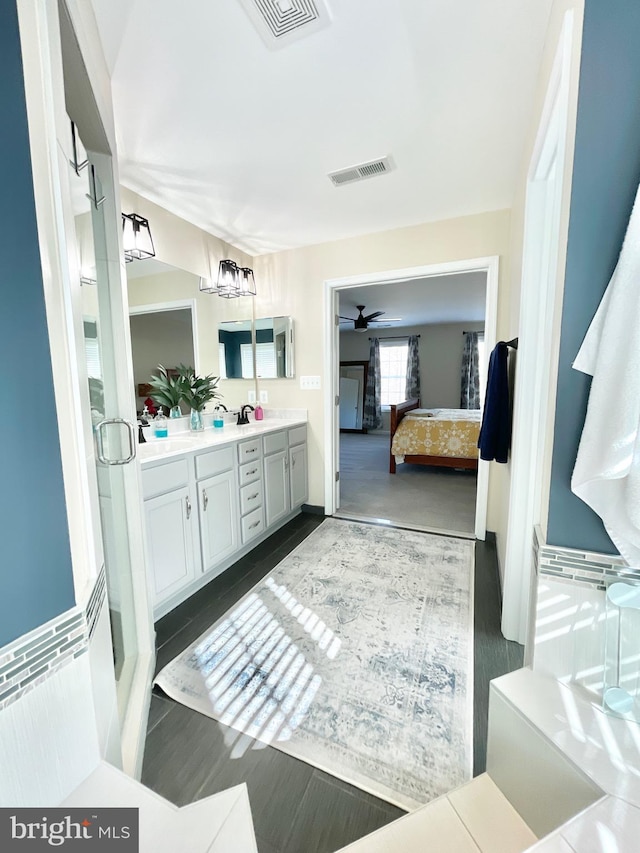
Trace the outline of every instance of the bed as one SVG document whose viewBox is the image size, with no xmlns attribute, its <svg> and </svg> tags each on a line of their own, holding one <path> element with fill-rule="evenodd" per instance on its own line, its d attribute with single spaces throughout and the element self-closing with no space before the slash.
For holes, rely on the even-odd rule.
<svg viewBox="0 0 640 853">
<path fill-rule="evenodd" d="M 421 465 L 450 467 L 477 470 L 478 453 L 477 444 L 481 421 L 481 410 L 445 409 L 419 409 L 419 399 L 414 398 L 390 407 L 390 453 L 389 472 L 396 473 L 396 465 L 402 462 Z"/>
</svg>

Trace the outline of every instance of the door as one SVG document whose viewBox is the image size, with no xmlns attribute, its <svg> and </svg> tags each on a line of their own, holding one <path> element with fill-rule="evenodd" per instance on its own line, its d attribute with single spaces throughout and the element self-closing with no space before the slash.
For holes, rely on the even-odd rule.
<svg viewBox="0 0 640 853">
<path fill-rule="evenodd" d="M 290 498 L 290 506 L 292 510 L 297 508 L 307 501 L 308 495 L 307 470 L 307 449 L 306 444 L 300 444 L 289 449 Z"/>
<path fill-rule="evenodd" d="M 289 511 L 289 501 L 288 450 L 284 450 L 265 457 L 264 464 L 265 507 L 266 519 L 266 526 L 269 527 L 287 515 Z"/>
<path fill-rule="evenodd" d="M 123 299 L 119 257 L 120 212 L 115 205 L 111 157 L 84 151 L 77 157 L 86 164 L 77 170 L 61 159 L 60 169 L 69 189 L 73 216 L 66 235 L 71 269 L 79 270 L 78 281 L 71 282 L 78 380 L 87 401 L 82 407 L 83 427 L 90 480 L 93 486 L 90 504 L 96 543 L 101 534 L 110 618 L 117 699 L 125 767 L 139 763 L 147 682 L 154 655 L 151 610 L 148 594 L 142 532 L 143 525 L 136 469 L 137 438 L 132 393 L 133 388 L 126 308 Z M 140 682 L 134 705 L 130 705 L 135 685 Z M 77 148 L 80 152 L 81 140 L 78 132 Z"/>
<path fill-rule="evenodd" d="M 238 519 L 237 504 L 238 498 L 235 477 L 235 471 L 231 470 L 198 482 L 198 497 L 202 547 L 203 571 L 209 571 L 236 551 L 239 545 L 238 536 Z"/>
<path fill-rule="evenodd" d="M 339 410 L 340 408 L 339 423 L 340 429 L 358 429 L 358 405 L 360 394 L 360 384 L 357 380 L 341 376 L 339 388 Z"/>
<path fill-rule="evenodd" d="M 193 549 L 193 508 L 189 488 L 184 487 L 145 501 L 145 513 L 146 519 L 149 563 L 148 567 L 153 593 L 153 603 L 156 607 L 178 592 L 186 585 L 195 579 L 195 565 Z M 113 600 L 109 603 L 113 608 Z"/>
</svg>

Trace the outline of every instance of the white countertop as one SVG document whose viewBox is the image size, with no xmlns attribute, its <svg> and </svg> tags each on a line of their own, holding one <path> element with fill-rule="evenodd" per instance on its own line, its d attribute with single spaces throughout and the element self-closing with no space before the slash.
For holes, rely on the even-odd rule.
<svg viewBox="0 0 640 853">
<path fill-rule="evenodd" d="M 152 435 L 147 437 L 149 431 L 153 429 L 153 423 L 149 430 L 145 430 L 146 442 L 138 445 L 137 458 L 143 468 L 155 462 L 176 456 L 194 453 L 216 446 L 222 446 L 242 440 L 275 431 L 306 424 L 306 418 L 300 416 L 288 418 L 265 417 L 262 421 L 252 421 L 247 425 L 225 424 L 223 428 L 214 428 L 210 426 L 199 432 L 182 432 L 171 434 L 166 438 L 157 439 Z"/>
</svg>

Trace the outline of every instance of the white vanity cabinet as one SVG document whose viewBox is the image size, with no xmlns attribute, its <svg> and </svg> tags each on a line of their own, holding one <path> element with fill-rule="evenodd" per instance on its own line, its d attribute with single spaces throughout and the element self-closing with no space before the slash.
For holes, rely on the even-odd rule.
<svg viewBox="0 0 640 853">
<path fill-rule="evenodd" d="M 290 507 L 289 484 L 289 460 L 287 431 L 283 430 L 263 436 L 263 437 L 265 504 L 265 515 L 267 528 L 275 524 L 289 513 Z"/>
<path fill-rule="evenodd" d="M 308 496 L 306 426 L 301 426 L 268 435 L 263 437 L 265 499 L 265 514 L 267 527 L 275 524 L 305 502 Z"/>
<path fill-rule="evenodd" d="M 288 429 L 290 506 L 291 510 L 297 509 L 308 500 L 308 485 L 307 438 L 306 425 Z"/>
<path fill-rule="evenodd" d="M 187 460 L 181 459 L 149 469 L 143 478 L 143 488 L 148 549 L 149 579 L 155 609 L 195 580 L 199 567 L 194 545 L 197 534 L 196 510 L 193 487 L 189 483 L 189 474 Z"/>
<path fill-rule="evenodd" d="M 243 546 L 254 540 L 265 531 L 265 520 L 263 502 L 264 494 L 261 438 L 256 438 L 238 443 L 239 480 L 240 486 L 241 538 Z"/>
<path fill-rule="evenodd" d="M 207 573 L 219 567 L 213 576 L 223 569 L 224 561 L 237 550 L 239 543 L 238 518 L 238 499 L 236 477 L 232 446 L 201 453 L 195 457 L 195 466 L 197 481 L 198 504 L 203 572 Z"/>
<path fill-rule="evenodd" d="M 153 595 L 154 618 L 158 619 L 230 566 L 297 513 L 307 498 L 307 469 L 306 424 L 288 427 L 268 428 L 259 434 L 238 432 L 236 438 L 194 444 L 194 448 L 178 453 L 167 444 L 171 459 L 164 458 L 160 445 L 152 447 L 147 458 L 142 457 L 142 482 L 146 523 L 149 582 Z"/>
</svg>

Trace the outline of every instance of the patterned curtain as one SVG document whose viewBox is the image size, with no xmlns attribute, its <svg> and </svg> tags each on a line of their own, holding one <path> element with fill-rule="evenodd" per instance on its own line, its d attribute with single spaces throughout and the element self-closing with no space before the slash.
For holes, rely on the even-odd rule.
<svg viewBox="0 0 640 853">
<path fill-rule="evenodd" d="M 420 398 L 420 374 L 418 344 L 418 336 L 413 335 L 408 338 L 408 351 L 406 381 L 406 386 L 405 399 Z"/>
<path fill-rule="evenodd" d="M 460 408 L 465 409 L 480 409 L 479 368 L 478 332 L 466 332 L 463 349 L 461 373 L 461 399 Z"/>
<path fill-rule="evenodd" d="M 381 388 L 381 376 L 379 342 L 378 338 L 371 338 L 370 355 L 363 415 L 363 427 L 369 429 L 380 429 L 382 425 L 381 402 L 380 390 Z"/>
</svg>

